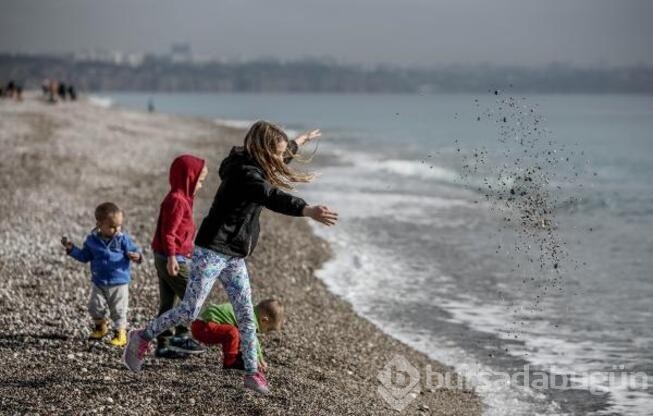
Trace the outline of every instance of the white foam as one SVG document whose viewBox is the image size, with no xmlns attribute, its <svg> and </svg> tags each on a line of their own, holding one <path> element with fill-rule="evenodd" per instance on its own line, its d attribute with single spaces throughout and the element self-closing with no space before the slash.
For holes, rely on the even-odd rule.
<svg viewBox="0 0 653 416">
<path fill-rule="evenodd" d="M 111 98 L 103 96 L 94 96 L 92 95 L 88 97 L 88 101 L 93 105 L 104 108 L 108 108 L 112 106 L 113 105 L 113 101 Z"/>
<path fill-rule="evenodd" d="M 478 379 L 481 374 L 494 374 L 495 370 L 481 363 L 450 341 L 431 333 L 415 333 L 399 323 L 378 320 L 371 311 L 374 306 L 369 296 L 372 292 L 382 297 L 383 302 L 401 301 L 407 294 L 400 289 L 388 291 L 388 280 L 405 278 L 406 268 L 391 250 L 368 245 L 360 236 L 345 236 L 315 226 L 317 232 L 330 241 L 335 252 L 335 257 L 329 261 L 316 273 L 327 285 L 330 290 L 347 300 L 352 304 L 357 313 L 369 320 L 386 333 L 427 354 L 434 359 L 449 365 L 455 365 L 456 372 L 468 379 Z M 476 389 L 487 407 L 485 414 L 491 416 L 553 414 L 560 414 L 559 405 L 547 401 L 545 396 L 530 389 L 519 390 L 507 385 L 481 385 Z M 448 286 L 453 289 L 453 278 L 443 275 L 430 277 L 430 282 L 444 289 Z M 411 274 L 411 285 L 420 285 L 425 276 Z M 425 369 L 419 369 L 423 374 Z"/>
<path fill-rule="evenodd" d="M 392 222 L 411 221 L 414 225 L 422 222 L 430 228 L 445 227 L 451 222 L 450 215 L 443 215 L 446 210 L 472 209 L 477 206 L 465 198 L 448 198 L 437 196 L 404 194 L 384 191 L 389 179 L 373 173 L 373 168 L 365 168 L 366 162 L 355 166 L 337 167 L 338 173 L 327 175 L 319 181 L 319 186 L 314 186 L 303 192 L 319 202 L 337 207 L 341 217 L 340 226 L 330 229 L 314 226 L 316 233 L 331 243 L 335 256 L 317 274 L 333 292 L 349 301 L 356 311 L 392 335 L 446 364 L 455 366 L 464 376 L 474 378 L 476 374 L 500 371 L 480 364 L 462 349 L 430 334 L 417 334 L 390 322 L 376 320 L 372 309 L 381 302 L 400 301 L 408 296 L 415 302 L 432 303 L 436 293 L 438 305 L 452 315 L 451 321 L 469 326 L 473 329 L 514 341 L 514 332 L 507 331 L 506 323 L 513 321 L 514 306 L 502 304 L 488 304 L 458 291 L 453 278 L 437 272 L 437 265 L 431 257 L 426 272 L 414 269 L 415 264 L 405 264 L 392 247 L 378 244 L 385 231 L 381 227 L 375 231 L 376 239 L 370 242 L 368 235 L 353 226 L 359 220 L 376 217 Z M 548 371 L 553 364 L 563 373 L 584 371 L 578 365 L 581 357 L 591 349 L 599 355 L 604 349 L 591 342 L 579 343 L 548 335 L 552 330 L 545 321 L 529 321 L 529 331 L 520 332 L 520 340 L 526 342 L 521 350 L 513 343 L 509 354 L 522 358 Z M 498 389 L 494 386 L 482 386 L 478 392 L 487 406 L 489 415 L 530 414 L 561 414 L 560 407 L 541 393 L 530 389 L 516 390 L 507 386 Z M 410 275 L 410 286 L 396 285 L 392 280 L 406 278 Z M 470 215 L 466 221 L 453 224 L 459 226 L 474 226 L 475 219 Z M 418 292 L 411 289 L 426 284 L 437 289 Z M 414 166 L 391 162 L 390 166 L 410 169 Z M 372 174 L 360 174 L 366 170 Z M 355 157 L 360 162 L 365 158 Z M 594 385 L 597 389 L 606 386 Z"/>
<path fill-rule="evenodd" d="M 217 118 L 212 120 L 217 124 L 228 127 L 237 129 L 246 130 L 256 121 L 252 120 L 227 119 L 226 119 Z"/>
<path fill-rule="evenodd" d="M 383 171 L 394 173 L 405 176 L 409 176 L 427 180 L 437 180 L 452 183 L 460 180 L 460 175 L 452 170 L 424 162 L 425 163 L 409 160 L 385 160 L 378 162 L 377 167 Z"/>
<path fill-rule="evenodd" d="M 528 319 L 528 328 L 519 328 L 517 332 L 506 331 L 506 323 L 516 319 L 509 313 L 517 307 L 508 308 L 501 305 L 490 305 L 467 296 L 461 301 L 455 301 L 450 298 L 438 299 L 439 305 L 452 315 L 451 321 L 467 325 L 476 331 L 488 333 L 506 340 L 513 341 L 515 332 L 519 334 L 519 339 L 525 344 L 511 344 L 510 354 L 527 360 L 533 369 L 541 369 L 557 375 L 574 375 L 573 380 L 585 389 L 609 393 L 611 407 L 597 414 L 612 414 L 620 412 L 631 415 L 649 415 L 653 400 L 650 394 L 637 384 L 637 380 L 627 375 L 631 371 L 601 368 L 601 364 L 610 353 L 618 353 L 622 361 L 614 364 L 622 364 L 629 361 L 636 362 L 638 357 L 631 356 L 626 352 L 594 340 L 574 339 L 574 328 L 557 327 L 555 332 L 558 336 L 551 335 L 552 329 L 547 320 Z M 611 385 L 606 381 L 591 377 L 590 373 L 605 372 L 611 371 L 624 378 Z"/>
</svg>

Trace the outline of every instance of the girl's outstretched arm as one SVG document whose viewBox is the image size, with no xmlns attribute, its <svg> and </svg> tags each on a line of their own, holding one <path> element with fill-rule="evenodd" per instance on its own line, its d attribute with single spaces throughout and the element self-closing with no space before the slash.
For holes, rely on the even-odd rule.
<svg viewBox="0 0 653 416">
<path fill-rule="evenodd" d="M 320 137 L 321 136 L 321 132 L 318 128 L 314 130 L 308 131 L 301 134 L 294 140 L 298 146 L 301 146 Z"/>
<path fill-rule="evenodd" d="M 335 225 L 338 219 L 338 214 L 325 206 L 317 205 L 319 206 L 308 206 L 304 207 L 303 212 L 303 216 L 309 217 L 316 221 L 329 226 Z"/>
<path fill-rule="evenodd" d="M 281 190 L 271 185 L 259 175 L 255 174 L 251 174 L 247 176 L 243 188 L 246 198 L 275 212 L 291 216 L 303 216 L 303 210 L 308 204 L 302 199 Z"/>
<path fill-rule="evenodd" d="M 288 148 L 287 146 L 286 156 L 284 156 L 284 163 L 289 164 L 292 160 L 298 151 L 299 147 L 307 143 L 320 137 L 321 133 L 319 129 L 308 131 L 301 134 L 295 139 L 288 142 Z"/>
<path fill-rule="evenodd" d="M 266 181 L 259 174 L 251 173 L 245 177 L 243 185 L 244 194 L 246 198 L 263 206 L 275 212 L 291 216 L 306 216 L 315 220 L 328 226 L 334 225 L 337 222 L 338 214 L 327 207 L 321 205 L 313 206 L 309 206 L 303 199 L 283 191 L 278 188 L 273 186 Z"/>
</svg>

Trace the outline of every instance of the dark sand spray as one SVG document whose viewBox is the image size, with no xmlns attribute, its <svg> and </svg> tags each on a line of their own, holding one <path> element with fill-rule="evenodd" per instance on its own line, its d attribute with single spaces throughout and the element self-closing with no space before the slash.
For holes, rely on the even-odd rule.
<svg viewBox="0 0 653 416">
<path fill-rule="evenodd" d="M 537 106 L 532 104 L 524 97 L 504 96 L 500 91 L 490 91 L 496 97 L 490 106 L 482 108 L 478 98 L 475 103 L 478 113 L 474 115 L 474 122 L 490 122 L 496 129 L 496 138 L 489 138 L 487 142 L 496 141 L 493 145 L 466 149 L 459 146 L 456 139 L 457 150 L 462 156 L 462 181 L 484 198 L 491 211 L 498 215 L 501 221 L 497 234 L 490 237 L 496 244 L 496 253 L 506 257 L 512 272 L 521 277 L 521 287 L 514 287 L 515 292 L 521 293 L 519 305 L 506 305 L 513 322 L 504 330 L 510 338 L 518 339 L 525 324 L 524 314 L 542 312 L 546 298 L 564 290 L 564 274 L 573 272 L 583 265 L 570 254 L 570 249 L 559 233 L 559 225 L 556 219 L 556 211 L 564 207 L 574 206 L 578 201 L 570 190 L 583 185 L 577 182 L 583 170 L 583 163 L 578 162 L 583 153 L 554 141 Z"/>
</svg>

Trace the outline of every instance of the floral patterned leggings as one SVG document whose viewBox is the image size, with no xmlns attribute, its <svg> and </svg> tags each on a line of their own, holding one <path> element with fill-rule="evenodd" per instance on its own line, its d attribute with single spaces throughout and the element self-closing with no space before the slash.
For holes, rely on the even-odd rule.
<svg viewBox="0 0 653 416">
<path fill-rule="evenodd" d="M 245 370 L 249 375 L 257 372 L 256 333 L 256 325 L 249 278 L 244 258 L 230 256 L 200 247 L 196 247 L 193 254 L 191 275 L 182 301 L 174 308 L 161 315 L 149 323 L 146 327 L 142 337 L 150 341 L 167 329 L 190 322 L 197 317 L 216 280 L 219 279 L 226 291 L 230 302 L 233 306 L 239 330 L 241 343 L 241 348 Z"/>
</svg>

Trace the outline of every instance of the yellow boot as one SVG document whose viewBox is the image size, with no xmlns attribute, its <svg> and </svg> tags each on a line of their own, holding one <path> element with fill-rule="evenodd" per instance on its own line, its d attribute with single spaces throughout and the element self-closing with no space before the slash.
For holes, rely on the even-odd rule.
<svg viewBox="0 0 653 416">
<path fill-rule="evenodd" d="M 126 329 L 119 329 L 114 332 L 114 336 L 109 342 L 111 345 L 119 347 L 125 346 L 127 343 L 127 333 Z"/>
<path fill-rule="evenodd" d="M 90 334 L 89 338 L 93 340 L 99 340 L 103 338 L 109 331 L 108 322 L 104 319 L 99 319 L 95 320 L 95 327 L 91 334 Z"/>
</svg>

